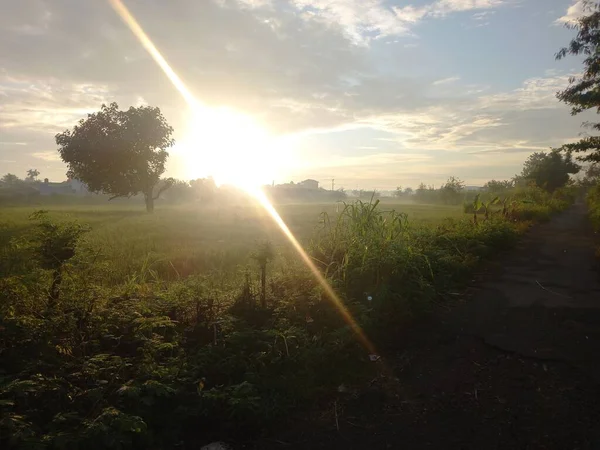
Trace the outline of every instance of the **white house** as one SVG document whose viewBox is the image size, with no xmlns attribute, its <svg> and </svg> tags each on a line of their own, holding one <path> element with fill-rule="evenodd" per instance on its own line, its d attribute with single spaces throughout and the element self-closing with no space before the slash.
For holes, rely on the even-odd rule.
<svg viewBox="0 0 600 450">
<path fill-rule="evenodd" d="M 86 185 L 78 180 L 74 179 L 69 179 L 66 181 L 58 183 L 54 182 L 50 182 L 47 178 L 41 183 L 37 184 L 37 187 L 41 195 L 50 195 L 54 194 L 67 195 L 75 195 L 82 196 L 90 194 Z"/>
</svg>

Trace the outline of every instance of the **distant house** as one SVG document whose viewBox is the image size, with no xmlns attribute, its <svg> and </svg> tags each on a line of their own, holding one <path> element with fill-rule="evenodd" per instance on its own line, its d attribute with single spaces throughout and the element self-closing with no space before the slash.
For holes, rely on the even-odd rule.
<svg viewBox="0 0 600 450">
<path fill-rule="evenodd" d="M 303 181 L 298 183 L 298 186 L 305 189 L 314 190 L 318 190 L 319 188 L 319 182 L 315 180 L 311 179 L 307 179 Z"/>
<path fill-rule="evenodd" d="M 86 185 L 82 182 L 76 179 L 70 179 L 66 182 L 69 183 L 71 187 L 76 195 L 87 195 L 90 193 Z"/>
<path fill-rule="evenodd" d="M 54 195 L 87 195 L 89 192 L 85 184 L 84 184 L 78 180 L 72 179 L 59 183 L 55 182 L 50 182 L 47 178 L 42 182 L 37 185 L 40 194 L 45 196 Z"/>
</svg>

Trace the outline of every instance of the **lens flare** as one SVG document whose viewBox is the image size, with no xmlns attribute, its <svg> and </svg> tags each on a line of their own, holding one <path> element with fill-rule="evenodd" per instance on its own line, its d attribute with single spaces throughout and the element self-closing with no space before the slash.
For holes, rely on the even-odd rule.
<svg viewBox="0 0 600 450">
<path fill-rule="evenodd" d="M 187 103 L 193 108 L 198 107 L 198 103 L 194 97 L 176 73 L 172 69 L 168 63 L 155 46 L 139 24 L 121 0 L 108 0 L 112 7 L 129 28 L 133 34 L 137 37 L 141 44 L 164 72 L 174 86 L 180 93 Z"/>
<path fill-rule="evenodd" d="M 293 246 L 303 261 L 313 274 L 329 298 L 336 307 L 344 319 L 356 334 L 360 341 L 367 349 L 372 354 L 376 353 L 373 345 L 367 337 L 359 325 L 354 319 L 339 297 L 318 269 L 314 263 L 290 230 L 263 192 L 259 189 L 248 189 L 248 192 L 256 199 L 272 218 Z"/>
<path fill-rule="evenodd" d="M 373 345 L 330 285 L 290 230 L 263 192 L 259 189 L 245 186 L 246 189 L 268 213 L 291 243 L 303 261 L 313 274 L 327 295 L 328 299 L 333 303 L 345 321 L 353 330 L 364 347 L 372 354 L 376 353 Z M 192 109 L 196 110 L 202 106 L 194 97 L 155 46 L 139 24 L 121 0 L 108 0 L 110 4 L 162 70 Z"/>
</svg>

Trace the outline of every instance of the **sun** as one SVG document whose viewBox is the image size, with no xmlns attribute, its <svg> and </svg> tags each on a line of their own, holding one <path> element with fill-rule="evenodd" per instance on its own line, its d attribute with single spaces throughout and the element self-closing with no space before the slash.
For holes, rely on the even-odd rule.
<svg viewBox="0 0 600 450">
<path fill-rule="evenodd" d="M 227 184 L 233 185 L 246 189 L 253 189 L 261 185 L 266 184 L 279 177 L 289 161 L 289 153 L 284 140 L 272 136 L 249 116 L 232 109 L 224 107 L 214 108 L 199 106 L 191 112 L 186 135 L 183 140 L 184 156 L 188 177 L 195 178 L 205 176 L 212 176 L 218 185 Z"/>
</svg>

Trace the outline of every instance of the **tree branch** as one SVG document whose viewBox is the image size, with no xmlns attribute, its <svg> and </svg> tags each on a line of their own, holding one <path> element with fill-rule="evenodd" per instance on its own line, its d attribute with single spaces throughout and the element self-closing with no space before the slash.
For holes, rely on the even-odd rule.
<svg viewBox="0 0 600 450">
<path fill-rule="evenodd" d="M 160 194 L 167 190 L 168 189 L 173 185 L 174 181 L 174 179 L 173 178 L 169 178 L 165 180 L 164 181 L 164 185 L 159 188 L 157 193 L 153 198 L 153 200 L 157 200 L 159 198 Z"/>
<path fill-rule="evenodd" d="M 127 198 L 131 198 L 131 197 L 136 194 L 129 193 L 131 194 L 119 194 L 109 198 L 108 201 L 110 201 L 117 198 L 122 198 L 126 197 Z"/>
</svg>

